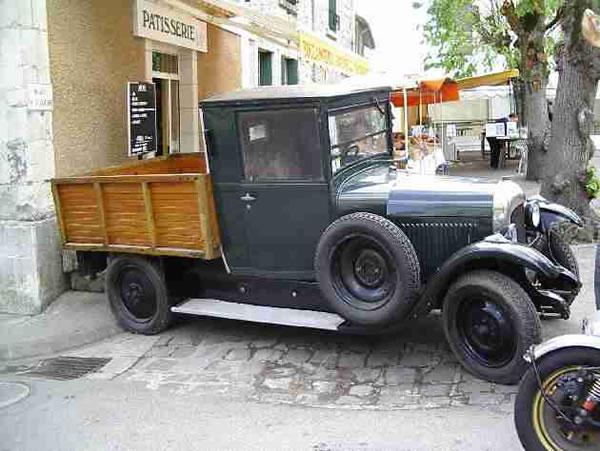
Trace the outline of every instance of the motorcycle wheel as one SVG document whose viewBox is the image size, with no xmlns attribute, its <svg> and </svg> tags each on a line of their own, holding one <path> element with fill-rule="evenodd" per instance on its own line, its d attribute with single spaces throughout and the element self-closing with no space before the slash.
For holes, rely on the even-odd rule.
<svg viewBox="0 0 600 451">
<path fill-rule="evenodd" d="M 600 430 L 590 426 L 580 427 L 565 419 L 553 409 L 543 396 L 534 370 L 531 365 L 521 381 L 515 403 L 514 419 L 519 438 L 524 448 L 529 451 L 588 450 L 600 448 Z M 575 416 L 570 413 L 575 405 L 578 407 L 583 404 L 585 398 L 574 402 L 564 396 L 566 383 L 570 376 L 572 385 L 573 376 L 581 369 L 587 367 L 600 367 L 600 350 L 578 347 L 570 347 L 555 351 L 541 358 L 537 363 L 538 371 L 545 395 L 570 418 Z M 592 416 L 598 422 L 600 414 L 598 407 Z"/>
</svg>

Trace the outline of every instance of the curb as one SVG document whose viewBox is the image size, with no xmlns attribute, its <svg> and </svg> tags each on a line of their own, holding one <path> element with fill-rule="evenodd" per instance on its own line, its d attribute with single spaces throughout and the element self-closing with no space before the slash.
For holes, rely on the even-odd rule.
<svg viewBox="0 0 600 451">
<path fill-rule="evenodd" d="M 55 354 L 102 340 L 123 332 L 111 313 L 106 297 L 102 294 L 69 291 L 65 293 L 52 303 L 44 313 L 34 316 L 12 316 L 0 317 L 0 362 L 5 364 L 12 361 L 39 357 Z"/>
</svg>

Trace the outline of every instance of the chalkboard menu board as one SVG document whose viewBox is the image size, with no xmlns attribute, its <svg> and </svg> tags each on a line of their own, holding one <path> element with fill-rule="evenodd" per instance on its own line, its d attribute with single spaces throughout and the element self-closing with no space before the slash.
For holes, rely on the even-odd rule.
<svg viewBox="0 0 600 451">
<path fill-rule="evenodd" d="M 151 152 L 157 150 L 156 100 L 155 86 L 153 83 L 141 82 L 128 82 L 128 107 L 129 155 L 136 155 Z"/>
</svg>

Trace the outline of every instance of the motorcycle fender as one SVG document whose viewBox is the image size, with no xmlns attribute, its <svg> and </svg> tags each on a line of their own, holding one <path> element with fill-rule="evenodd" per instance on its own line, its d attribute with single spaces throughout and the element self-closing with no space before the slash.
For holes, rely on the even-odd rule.
<svg viewBox="0 0 600 451">
<path fill-rule="evenodd" d="M 513 243 L 507 240 L 502 241 L 493 236 L 487 239 L 462 248 L 450 257 L 442 266 L 429 282 L 423 294 L 422 299 L 432 300 L 437 299 L 444 294 L 450 284 L 463 273 L 466 268 L 486 268 L 485 262 L 499 263 L 510 266 L 530 269 L 539 273 L 549 279 L 561 278 L 575 288 L 579 288 L 581 284 L 577 276 L 565 268 L 557 265 L 536 249 L 526 246 Z"/>
<path fill-rule="evenodd" d="M 574 334 L 572 335 L 565 335 L 554 338 L 534 347 L 533 351 L 533 355 L 536 361 L 537 361 L 544 356 L 560 349 L 576 347 L 580 347 L 600 350 L 600 337 L 580 334 Z M 530 352 L 523 357 L 526 361 L 531 362 Z"/>
</svg>

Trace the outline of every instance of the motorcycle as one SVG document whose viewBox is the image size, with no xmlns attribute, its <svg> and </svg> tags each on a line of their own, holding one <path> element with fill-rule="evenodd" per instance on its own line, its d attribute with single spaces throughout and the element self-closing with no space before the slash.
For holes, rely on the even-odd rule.
<svg viewBox="0 0 600 451">
<path fill-rule="evenodd" d="M 595 290 L 597 312 L 594 317 L 584 320 L 583 334 L 558 336 L 530 349 L 524 358 L 531 364 L 520 383 L 515 403 L 514 419 L 519 438 L 524 448 L 529 451 L 582 450 L 593 449 L 600 450 L 600 244 L 596 248 Z"/>
</svg>

